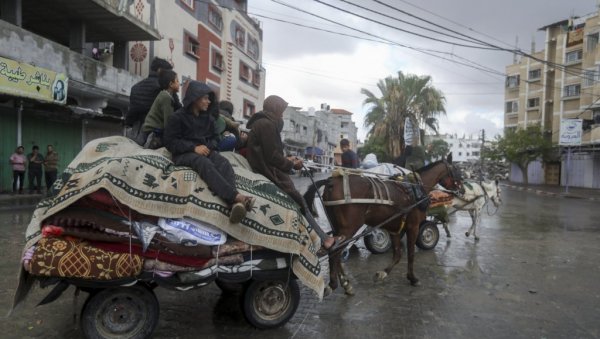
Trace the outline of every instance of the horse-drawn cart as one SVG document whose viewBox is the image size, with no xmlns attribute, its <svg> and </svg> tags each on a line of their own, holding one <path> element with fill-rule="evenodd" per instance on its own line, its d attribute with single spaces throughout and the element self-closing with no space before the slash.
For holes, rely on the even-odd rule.
<svg viewBox="0 0 600 339">
<path fill-rule="evenodd" d="M 292 200 L 264 177 L 251 173 L 245 160 L 233 155 L 228 155 L 236 173 L 238 190 L 256 197 L 255 208 L 238 224 L 229 223 L 227 206 L 207 189 L 203 181 L 189 168 L 173 166 L 167 157 L 155 151 L 143 150 L 124 138 L 113 137 L 90 142 L 81 152 L 53 187 L 52 195 L 38 204 L 27 230 L 19 284 L 15 297 L 15 306 L 22 301 L 35 282 L 52 289 L 39 304 L 47 304 L 57 299 L 71 285 L 88 294 L 81 311 L 80 324 L 84 335 L 89 338 L 145 338 L 150 336 L 157 324 L 160 307 L 153 289 L 160 287 L 185 292 L 214 282 L 224 291 L 241 290 L 243 313 L 248 322 L 259 329 L 282 326 L 294 315 L 300 300 L 298 280 L 322 298 L 324 286 L 316 251 L 320 246 L 319 238 L 308 225 Z"/>
</svg>

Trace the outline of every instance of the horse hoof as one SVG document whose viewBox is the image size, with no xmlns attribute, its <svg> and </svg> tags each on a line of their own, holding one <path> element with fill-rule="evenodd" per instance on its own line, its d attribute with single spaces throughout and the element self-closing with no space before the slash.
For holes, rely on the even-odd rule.
<svg viewBox="0 0 600 339">
<path fill-rule="evenodd" d="M 477 236 L 476 235 L 474 239 L 476 240 L 474 241 L 478 241 L 481 239 Z"/>
<path fill-rule="evenodd" d="M 377 271 L 374 277 L 374 281 L 376 282 L 380 282 L 386 279 L 386 278 L 388 274 L 384 271 Z"/>
<path fill-rule="evenodd" d="M 417 286 L 417 285 L 419 281 L 420 280 L 414 277 L 407 276 L 407 279 L 411 282 L 409 283 L 413 286 Z"/>
<path fill-rule="evenodd" d="M 348 284 L 345 288 L 345 294 L 351 296 L 355 295 L 355 294 L 354 290 L 352 286 Z"/>
<path fill-rule="evenodd" d="M 449 238 L 452 236 L 450 235 L 452 234 L 448 233 L 445 235 Z"/>
<path fill-rule="evenodd" d="M 326 297 L 332 294 L 333 292 L 332 288 L 329 286 L 325 286 L 323 294 L 323 297 Z"/>
<path fill-rule="evenodd" d="M 466 237 L 469 237 L 470 235 L 469 231 L 468 233 L 467 231 L 465 234 Z"/>
</svg>

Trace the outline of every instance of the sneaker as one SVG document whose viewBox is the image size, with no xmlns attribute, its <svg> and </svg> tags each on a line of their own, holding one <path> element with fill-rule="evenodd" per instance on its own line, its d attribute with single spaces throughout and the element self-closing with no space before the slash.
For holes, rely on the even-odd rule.
<svg viewBox="0 0 600 339">
<path fill-rule="evenodd" d="M 244 204 L 240 202 L 233 204 L 232 208 L 231 209 L 229 220 L 231 223 L 236 224 L 240 222 L 245 217 L 246 213 L 246 208 Z"/>
</svg>

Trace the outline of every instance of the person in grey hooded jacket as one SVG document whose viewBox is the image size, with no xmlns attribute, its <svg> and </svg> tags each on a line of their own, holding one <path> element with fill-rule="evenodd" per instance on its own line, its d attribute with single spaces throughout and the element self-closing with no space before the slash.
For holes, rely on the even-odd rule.
<svg viewBox="0 0 600 339">
<path fill-rule="evenodd" d="M 254 198 L 240 194 L 235 187 L 235 176 L 230 163 L 220 155 L 217 149 L 217 136 L 215 132 L 215 121 L 213 112 L 217 109 L 217 103 L 214 92 L 204 83 L 196 81 L 191 81 L 183 100 L 183 106 L 169 117 L 164 133 L 164 144 L 171 153 L 175 164 L 179 166 L 189 166 L 205 181 L 209 189 L 232 207 L 230 218 L 231 223 L 239 223 L 254 204 Z"/>
</svg>

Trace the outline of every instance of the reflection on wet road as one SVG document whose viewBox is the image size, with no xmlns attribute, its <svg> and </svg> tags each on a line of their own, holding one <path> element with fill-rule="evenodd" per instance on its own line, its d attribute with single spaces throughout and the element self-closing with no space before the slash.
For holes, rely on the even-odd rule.
<svg viewBox="0 0 600 339">
<path fill-rule="evenodd" d="M 480 242 L 463 236 L 471 221 L 467 213 L 454 215 L 449 228 L 453 238 L 447 238 L 441 230 L 441 240 L 433 251 L 417 251 L 415 272 L 420 279 L 419 287 L 411 287 L 405 277 L 406 261 L 405 256 L 384 283 L 373 283 L 374 271 L 386 266 L 392 254 L 370 255 L 363 250 L 352 252 L 346 266 L 356 291 L 356 296 L 346 297 L 340 289 L 320 303 L 304 289 L 301 305 L 293 319 L 283 328 L 265 331 L 255 330 L 244 322 L 237 296 L 223 296 L 215 285 L 194 291 L 178 292 L 158 289 L 157 293 L 161 306 L 160 319 L 155 338 L 225 337 L 230 338 L 361 338 L 370 337 L 393 338 L 534 338 L 600 338 L 600 292 L 598 287 L 600 279 L 600 210 L 596 203 L 580 200 L 543 197 L 524 192 L 503 190 L 504 204 L 496 215 L 488 216 L 484 211 L 479 232 Z M 77 338 L 82 336 L 73 321 L 73 315 L 78 313 L 86 295 L 82 292 L 74 309 L 72 289 L 51 305 L 34 308 L 46 292 L 37 289 L 22 308 L 10 318 L 0 320 L 0 333 L 10 333 L 16 337 Z M 9 311 L 15 286 L 24 231 L 32 210 L 14 210 L 0 209 L 0 254 L 3 259 L 0 263 L 0 313 Z"/>
</svg>

